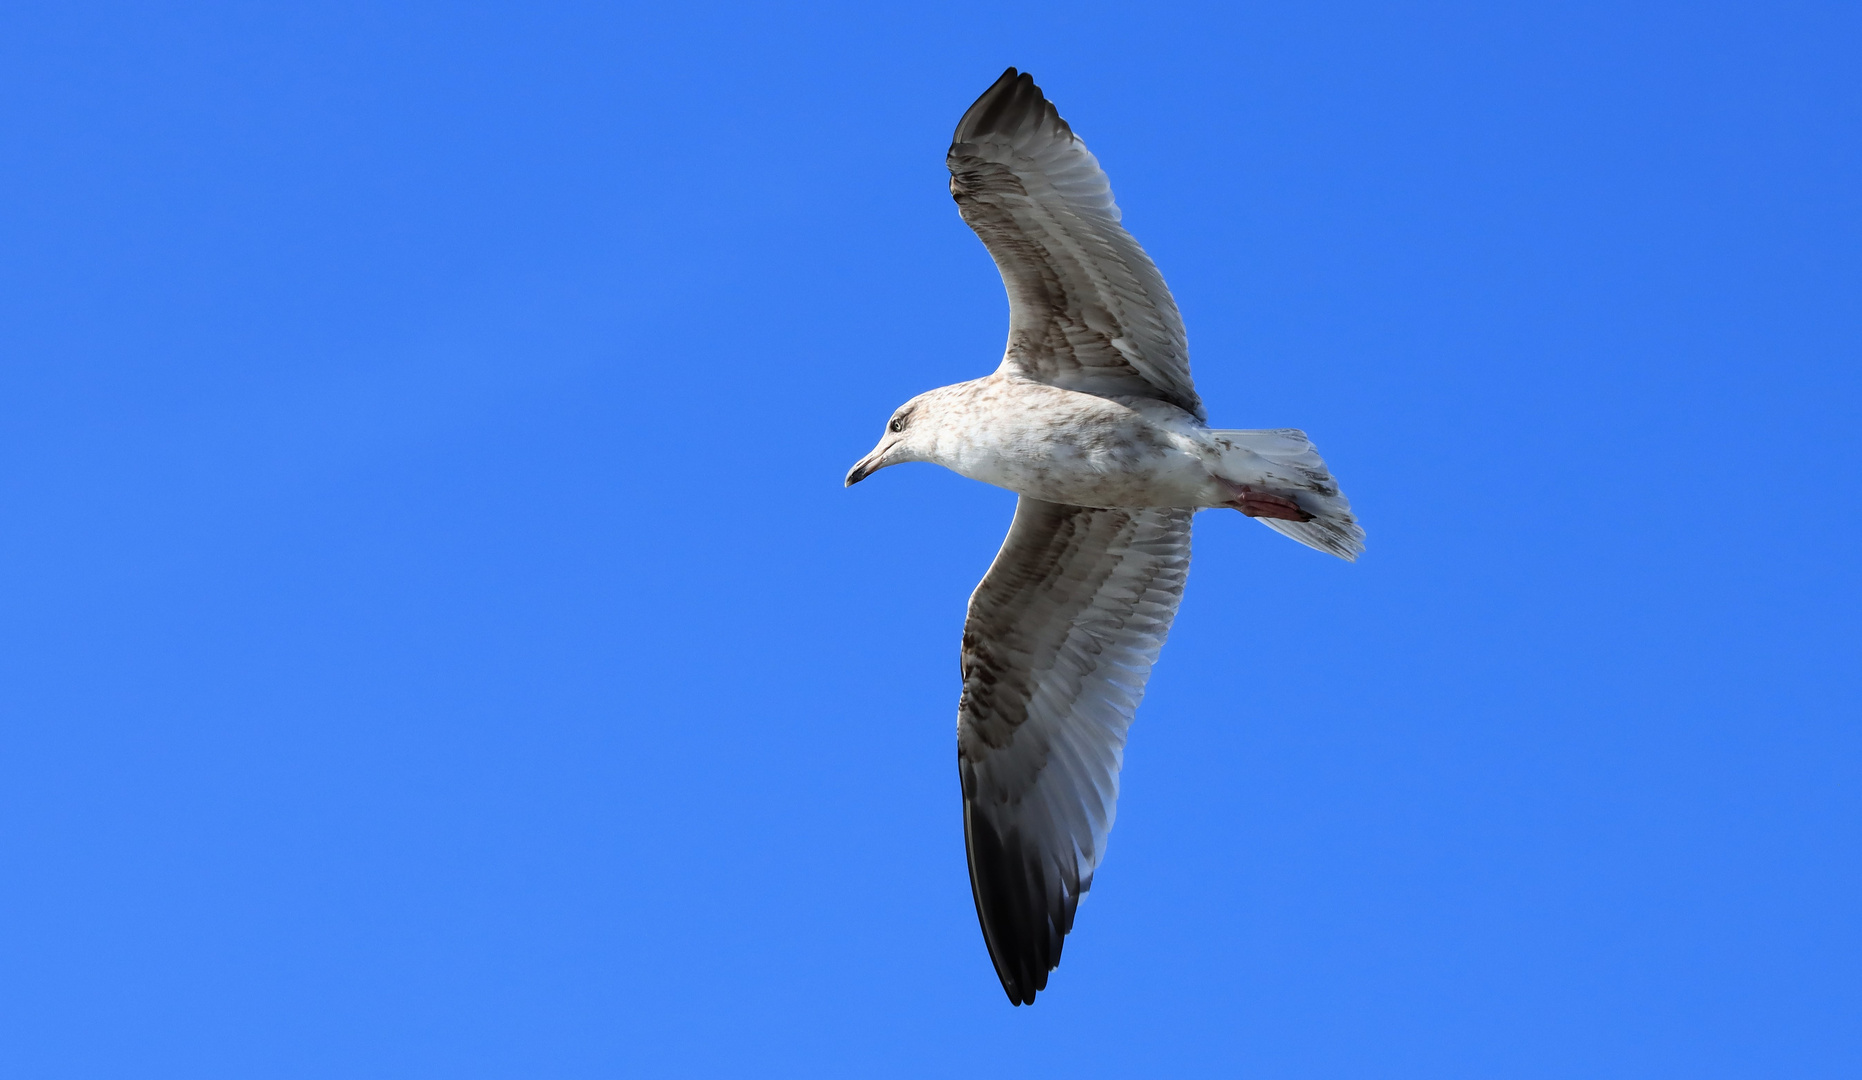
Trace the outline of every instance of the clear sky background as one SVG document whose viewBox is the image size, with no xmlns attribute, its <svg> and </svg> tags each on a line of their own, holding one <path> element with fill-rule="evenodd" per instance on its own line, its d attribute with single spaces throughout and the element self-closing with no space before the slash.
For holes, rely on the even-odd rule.
<svg viewBox="0 0 1862 1080">
<path fill-rule="evenodd" d="M 1862 1073 L 1857 417 L 1862 407 L 1862 13 L 1850 4 L 630 6 L 626 4 L 9 4 L 0 27 L 0 1073 L 12 1078 L 581 1078 L 629 1076 L 1853 1077 Z M 1005 532 L 1013 496 L 919 465 L 845 491 L 840 479 L 907 396 L 993 369 L 1006 331 L 1000 280 L 947 196 L 944 148 L 961 111 L 1010 63 L 1030 70 L 1105 164 L 1129 226 L 1161 265 L 1185 312 L 1199 386 L 1219 426 L 1309 429 L 1368 526 L 1368 555 L 1347 566 L 1232 514 L 1203 514 L 1187 599 L 1133 732 L 1112 846 L 1049 989 L 1031 1009 L 1007 1005 L 977 931 L 963 860 L 953 729 L 963 605 Z"/>
</svg>

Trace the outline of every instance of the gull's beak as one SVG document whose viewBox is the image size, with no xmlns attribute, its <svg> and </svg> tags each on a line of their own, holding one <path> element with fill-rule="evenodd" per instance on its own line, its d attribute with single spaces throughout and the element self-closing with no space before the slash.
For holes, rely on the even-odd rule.
<svg viewBox="0 0 1862 1080">
<path fill-rule="evenodd" d="M 886 467 L 904 460 L 912 460 L 911 456 L 900 454 L 904 438 L 892 433 L 882 436 L 878 445 L 852 467 L 846 477 L 845 486 L 850 487 Z"/>
<path fill-rule="evenodd" d="M 877 452 L 870 454 L 855 464 L 846 477 L 844 486 L 850 487 L 868 477 L 880 467 L 875 462 Z"/>
</svg>

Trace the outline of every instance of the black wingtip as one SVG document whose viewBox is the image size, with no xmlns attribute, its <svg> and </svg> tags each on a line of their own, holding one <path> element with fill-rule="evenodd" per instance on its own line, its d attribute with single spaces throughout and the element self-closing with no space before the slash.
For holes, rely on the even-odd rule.
<svg viewBox="0 0 1862 1080">
<path fill-rule="evenodd" d="M 1000 133 L 1012 134 L 1020 130 L 1031 120 L 1037 121 L 1045 114 L 1053 114 L 1053 119 L 1064 127 L 1064 123 L 1029 74 L 1011 66 L 965 111 L 953 135 L 953 143 L 963 143 L 987 134 Z"/>
<path fill-rule="evenodd" d="M 1001 837 L 987 820 L 979 820 L 968 797 L 964 804 L 966 843 L 974 902 L 990 957 L 1005 993 L 1013 1005 L 1032 1005 L 1038 992 L 1046 989 L 1049 973 L 1058 966 L 1065 936 L 1070 931 L 1078 891 L 1062 886 L 1052 890 L 1043 862 L 1026 849 L 1017 831 Z"/>
</svg>

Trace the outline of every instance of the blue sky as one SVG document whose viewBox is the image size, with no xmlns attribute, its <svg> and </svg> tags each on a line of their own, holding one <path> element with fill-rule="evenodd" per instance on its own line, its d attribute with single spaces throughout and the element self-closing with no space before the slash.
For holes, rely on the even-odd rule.
<svg viewBox="0 0 1862 1080">
<path fill-rule="evenodd" d="M 1862 1068 L 1856 532 L 1862 276 L 1862 21 L 1853 5 L 678 5 L 14 4 L 0 20 L 0 597 L 0 1071 L 26 1078 L 1141 1075 L 1273 1077 L 1852 1077 Z M 1325 559 L 1233 514 L 1202 514 L 1186 603 L 1134 728 L 1111 850 L 1047 994 L 1012 1010 L 991 973 L 967 890 L 952 746 L 963 603 L 1004 533 L 1013 497 L 922 465 L 839 486 L 898 402 L 994 367 L 1007 322 L 999 279 L 948 199 L 941 159 L 955 118 L 1010 63 L 1031 71 L 1106 166 L 1126 216 L 1179 297 L 1212 422 L 1310 430 L 1369 529 L 1360 564 Z"/>
</svg>

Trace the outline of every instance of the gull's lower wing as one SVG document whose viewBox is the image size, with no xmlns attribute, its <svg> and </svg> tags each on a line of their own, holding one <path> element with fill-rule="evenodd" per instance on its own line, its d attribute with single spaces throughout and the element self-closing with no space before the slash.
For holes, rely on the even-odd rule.
<svg viewBox="0 0 1862 1080">
<path fill-rule="evenodd" d="M 958 746 L 968 858 L 978 916 L 994 966 L 1011 1001 L 1030 1004 L 1057 963 L 1080 896 L 1089 888 L 1113 821 L 1125 736 L 1180 601 L 1188 569 L 1192 510 L 1167 508 L 1120 510 L 1059 505 L 1023 497 L 1001 551 L 971 599 L 963 640 Z"/>
<path fill-rule="evenodd" d="M 1003 367 L 1028 378 L 1103 396 L 1138 396 L 1162 399 L 1206 419 L 1190 375 L 1184 329 L 1176 306 L 1156 266 L 1122 225 L 1105 172 L 1029 77 L 1011 68 L 974 103 L 959 122 L 947 158 L 953 195 L 966 222 L 977 232 L 999 268 L 1011 302 L 1011 329 Z"/>
</svg>

